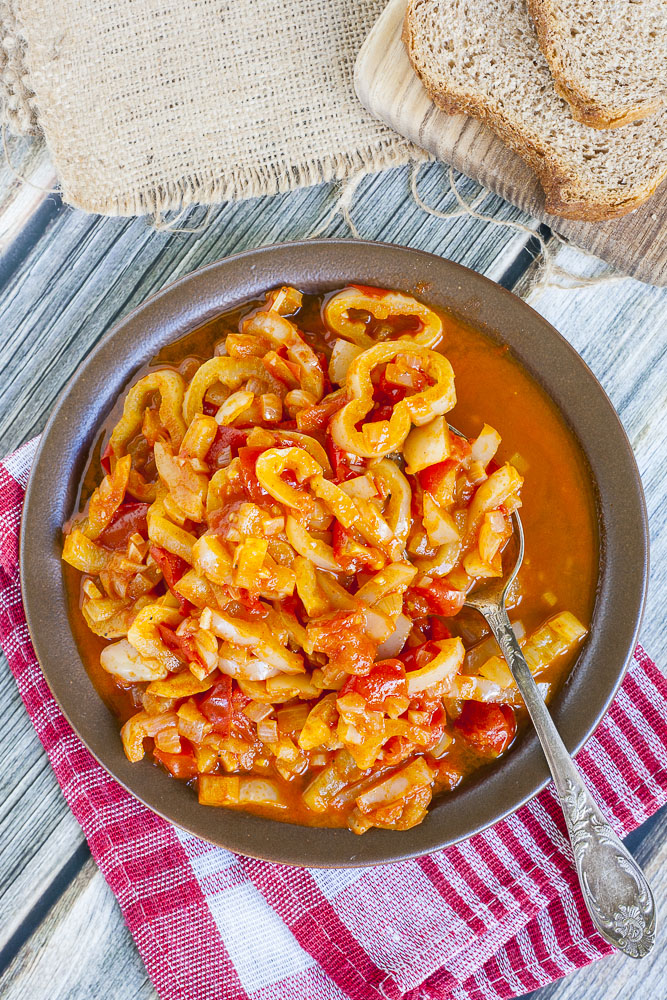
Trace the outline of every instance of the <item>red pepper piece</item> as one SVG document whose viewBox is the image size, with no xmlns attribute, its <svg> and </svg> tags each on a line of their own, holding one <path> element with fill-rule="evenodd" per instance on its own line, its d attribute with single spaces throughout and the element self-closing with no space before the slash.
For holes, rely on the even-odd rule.
<svg viewBox="0 0 667 1000">
<path fill-rule="evenodd" d="M 100 463 L 106 475 L 110 474 L 111 469 L 110 466 L 110 460 L 113 454 L 113 450 L 111 446 L 111 441 L 109 441 L 106 446 L 100 458 Z"/>
<path fill-rule="evenodd" d="M 144 539 L 147 535 L 147 522 L 146 517 L 149 504 L 137 502 L 128 502 L 120 505 L 108 525 L 98 537 L 97 544 L 113 549 L 121 550 L 126 548 L 131 535 L 138 532 Z"/>
<path fill-rule="evenodd" d="M 198 706 L 203 715 L 212 723 L 213 731 L 226 737 L 230 735 L 232 716 L 232 678 L 225 674 L 222 679 L 198 701 Z"/>
<path fill-rule="evenodd" d="M 157 545 L 153 544 L 150 548 L 150 554 L 162 572 L 166 585 L 179 602 L 180 612 L 187 615 L 192 606 L 191 603 L 174 590 L 176 584 L 189 569 L 187 562 L 178 556 Z"/>
<path fill-rule="evenodd" d="M 334 474 L 334 482 L 339 483 L 344 482 L 358 474 L 350 468 L 349 459 L 346 452 L 334 443 L 329 427 L 327 429 L 325 439 L 325 446 Z"/>
<path fill-rule="evenodd" d="M 243 447 L 239 449 L 238 455 L 241 465 L 241 476 L 244 490 L 250 500 L 259 505 L 263 505 L 270 496 L 261 485 L 256 475 L 255 469 L 257 457 L 267 449 L 254 447 Z"/>
<path fill-rule="evenodd" d="M 155 748 L 153 751 L 153 755 L 175 778 L 183 780 L 188 780 L 197 775 L 198 771 L 197 765 L 193 754 L 185 752 L 175 754 L 162 751 Z"/>
</svg>

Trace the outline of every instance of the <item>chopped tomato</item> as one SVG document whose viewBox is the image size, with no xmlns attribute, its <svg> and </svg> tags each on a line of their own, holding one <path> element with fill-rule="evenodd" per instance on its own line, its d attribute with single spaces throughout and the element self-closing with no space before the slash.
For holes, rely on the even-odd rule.
<svg viewBox="0 0 667 1000">
<path fill-rule="evenodd" d="M 471 453 L 472 447 L 467 438 L 464 438 L 457 434 L 451 434 L 451 447 L 450 458 L 460 464 L 468 459 Z"/>
<path fill-rule="evenodd" d="M 436 497 L 446 478 L 456 468 L 459 463 L 452 459 L 446 459 L 446 460 L 436 463 L 418 472 L 417 477 L 420 485 L 424 491 Z"/>
<path fill-rule="evenodd" d="M 448 639 L 452 637 L 452 635 L 450 631 L 439 618 L 433 618 L 429 620 L 430 638 L 435 641 L 440 640 Z"/>
<path fill-rule="evenodd" d="M 515 738 L 517 726 L 514 712 L 510 706 L 472 701 L 464 701 L 461 713 L 455 723 L 456 728 L 466 740 L 480 752 L 495 757 L 504 752 Z"/>
<path fill-rule="evenodd" d="M 471 446 L 468 440 L 452 433 L 451 438 L 451 449 L 449 457 L 443 461 L 434 464 L 418 472 L 417 478 L 422 489 L 440 501 L 440 492 L 447 489 L 448 476 L 452 490 L 455 483 L 455 475 L 460 465 L 469 458 L 471 451 Z"/>
<path fill-rule="evenodd" d="M 377 770 L 395 767 L 413 755 L 415 748 L 414 743 L 406 737 L 398 736 L 394 736 L 389 738 L 384 744 L 379 756 L 372 766 L 372 770 Z"/>
<path fill-rule="evenodd" d="M 137 502 L 128 502 L 120 505 L 116 511 L 110 522 L 97 539 L 97 544 L 112 549 L 126 549 L 130 536 L 137 532 L 145 538 L 147 534 L 147 522 L 146 517 L 149 504 Z"/>
<path fill-rule="evenodd" d="M 100 463 L 106 475 L 110 474 L 111 469 L 110 466 L 110 460 L 113 454 L 113 449 L 111 445 L 111 441 L 109 441 L 106 446 L 100 458 Z"/>
<path fill-rule="evenodd" d="M 241 711 L 249 704 L 252 699 L 243 693 L 237 685 L 233 685 L 231 703 L 231 723 L 230 730 L 232 735 L 245 740 L 251 743 L 255 742 L 257 736 L 255 726 L 251 720 Z"/>
<path fill-rule="evenodd" d="M 442 702 L 442 698 L 434 694 L 427 692 L 423 692 L 412 699 L 411 704 L 412 709 L 425 713 L 428 717 L 425 724 L 430 726 L 442 728 L 446 721 L 446 713 Z"/>
<path fill-rule="evenodd" d="M 421 618 L 417 617 L 413 617 L 414 623 L 424 635 L 427 639 L 435 641 L 452 638 L 452 633 L 444 624 L 439 617 L 430 616 Z"/>
<path fill-rule="evenodd" d="M 156 747 L 153 751 L 153 755 L 175 778 L 187 780 L 197 775 L 198 771 L 196 762 L 193 754 L 187 752 L 183 753 L 170 753 L 159 750 Z"/>
<path fill-rule="evenodd" d="M 256 596 L 252 595 L 245 589 L 239 589 L 239 595 L 236 599 L 236 603 L 240 606 L 240 613 L 234 615 L 236 617 L 247 618 L 266 618 L 269 613 L 269 607 Z"/>
<path fill-rule="evenodd" d="M 348 679 L 341 690 L 341 694 L 352 692 L 359 694 L 365 699 L 369 710 L 381 712 L 386 698 L 392 696 L 407 695 L 406 673 L 404 664 L 399 659 L 388 659 L 375 664 L 369 674 L 362 676 L 353 676 Z"/>
<path fill-rule="evenodd" d="M 366 622 L 365 613 L 358 611 L 341 611 L 326 619 L 319 619 L 312 628 L 311 637 L 314 648 L 327 655 L 331 664 L 342 669 L 351 674 L 365 675 L 369 673 L 372 667 L 378 645 L 363 631 Z"/>
<path fill-rule="evenodd" d="M 358 551 L 357 546 L 362 543 L 356 543 L 351 532 L 343 527 L 339 522 L 335 520 L 332 535 L 332 545 L 336 561 L 343 571 L 349 573 L 355 573 L 365 568 L 373 568 L 371 556 L 376 551 L 371 549 L 367 555 L 362 551 Z M 362 547 L 366 549 L 367 545 Z"/>
<path fill-rule="evenodd" d="M 220 460 L 224 458 L 227 454 L 228 448 L 233 453 L 246 445 L 247 437 L 248 432 L 234 427 L 226 426 L 219 426 L 216 433 L 216 436 L 207 453 L 205 460 L 211 466 L 218 466 Z"/>
<path fill-rule="evenodd" d="M 179 602 L 180 609 L 183 614 L 187 614 L 192 606 L 189 602 L 174 590 L 176 584 L 189 568 L 188 564 L 180 557 L 153 543 L 150 547 L 150 554 L 162 572 L 166 585 Z"/>
<path fill-rule="evenodd" d="M 393 406 L 404 399 L 407 391 L 405 386 L 392 383 L 387 380 L 385 371 L 383 371 L 380 376 L 378 383 L 374 388 L 373 397 L 376 403 L 383 405 L 389 405 Z"/>
<path fill-rule="evenodd" d="M 281 602 L 281 610 L 295 617 L 298 622 L 302 623 L 308 618 L 303 603 L 296 592 L 294 594 L 284 597 Z"/>
<path fill-rule="evenodd" d="M 241 476 L 244 489 L 250 500 L 259 505 L 263 505 L 270 496 L 261 485 L 258 479 L 255 471 L 256 461 L 258 456 L 267 449 L 254 447 L 240 447 L 238 453 L 241 465 Z"/>
<path fill-rule="evenodd" d="M 171 651 L 180 656 L 187 662 L 195 662 L 201 665 L 203 669 L 208 669 L 205 661 L 199 652 L 194 642 L 193 636 L 189 634 L 179 635 L 169 626 L 162 623 L 158 623 L 157 628 L 161 638 L 164 643 Z"/>
<path fill-rule="evenodd" d="M 419 725 L 430 730 L 429 742 L 422 748 L 426 751 L 432 750 L 441 740 L 447 720 L 447 715 L 441 698 L 435 695 L 424 692 L 411 700 L 411 709 L 423 713 L 426 717 Z"/>
<path fill-rule="evenodd" d="M 454 617 L 462 609 L 466 596 L 464 592 L 456 589 L 443 579 L 436 578 L 426 587 L 417 587 L 413 589 L 426 603 L 433 614 L 440 615 L 447 618 Z"/>
<path fill-rule="evenodd" d="M 213 731 L 224 736 L 229 736 L 231 728 L 232 716 L 232 678 L 225 674 L 222 679 L 198 701 L 198 706 L 203 715 L 212 723 Z"/>
<path fill-rule="evenodd" d="M 297 426 L 301 432 L 311 432 L 315 430 L 324 430 L 328 424 L 332 416 L 347 403 L 347 397 L 345 393 L 338 390 L 323 399 L 319 404 L 300 411 L 297 415 Z"/>
<path fill-rule="evenodd" d="M 429 758 L 429 763 L 437 769 L 436 776 L 436 790 L 446 790 L 450 791 L 454 790 L 461 781 L 463 777 L 462 771 L 451 761 L 446 757 L 434 761 Z"/>
</svg>

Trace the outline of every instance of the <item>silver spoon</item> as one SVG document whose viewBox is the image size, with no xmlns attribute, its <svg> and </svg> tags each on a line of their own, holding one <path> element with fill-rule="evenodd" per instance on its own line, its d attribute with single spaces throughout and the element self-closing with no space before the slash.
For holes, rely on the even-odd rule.
<svg viewBox="0 0 667 1000">
<path fill-rule="evenodd" d="M 640 867 L 616 835 L 588 791 L 559 734 L 527 664 L 509 620 L 505 603 L 507 594 L 518 573 L 524 555 L 524 538 L 522 524 L 518 514 L 513 513 L 513 534 L 503 553 L 504 559 L 515 558 L 512 570 L 507 578 L 487 580 L 467 596 L 465 604 L 481 613 L 494 634 L 529 713 L 549 766 L 565 817 L 582 894 L 593 923 L 601 935 L 612 945 L 630 957 L 642 958 L 650 952 L 655 942 L 656 912 L 652 891 Z"/>
</svg>

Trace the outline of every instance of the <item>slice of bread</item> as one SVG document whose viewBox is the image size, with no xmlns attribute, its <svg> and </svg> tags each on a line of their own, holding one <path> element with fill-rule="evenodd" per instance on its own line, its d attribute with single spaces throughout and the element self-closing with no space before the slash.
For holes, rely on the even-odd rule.
<svg viewBox="0 0 667 1000">
<path fill-rule="evenodd" d="M 537 31 L 539 43 L 552 72 L 557 92 L 568 101 L 577 120 L 591 127 L 605 129 L 618 127 L 650 116 L 667 106 L 667 0 L 528 0 L 528 7 Z"/>
<path fill-rule="evenodd" d="M 600 132 L 574 121 L 568 104 L 557 95 L 548 66 L 541 50 L 524 0 L 409 0 L 404 23 L 404 39 L 411 62 L 433 102 L 448 114 L 467 114 L 486 123 L 506 144 L 524 158 L 536 172 L 546 193 L 546 211 L 568 218 L 595 221 L 620 217 L 643 203 L 667 175 L 667 110 L 646 121 L 632 123 L 619 130 Z"/>
</svg>

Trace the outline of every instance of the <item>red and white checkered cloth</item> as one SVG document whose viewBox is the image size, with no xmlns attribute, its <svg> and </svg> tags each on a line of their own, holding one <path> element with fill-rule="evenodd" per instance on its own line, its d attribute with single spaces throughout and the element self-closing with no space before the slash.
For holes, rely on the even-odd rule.
<svg viewBox="0 0 667 1000">
<path fill-rule="evenodd" d="M 23 494 L 37 442 L 30 442 L 0 465 L 0 638 L 29 714 L 48 755 L 63 793 L 84 831 L 94 857 L 117 898 L 158 993 L 165 1000 L 491 1000 L 517 996 L 544 985 L 613 951 L 593 930 L 579 892 L 559 806 L 550 787 L 514 815 L 468 841 L 426 857 L 379 868 L 328 870 L 297 869 L 244 858 L 213 846 L 175 828 L 137 802 L 102 769 L 71 730 L 52 697 L 35 658 L 24 617 L 18 580 L 18 533 Z M 667 801 L 667 681 L 640 647 L 610 711 L 577 759 L 591 790 L 621 836 L 633 830 Z"/>
</svg>

